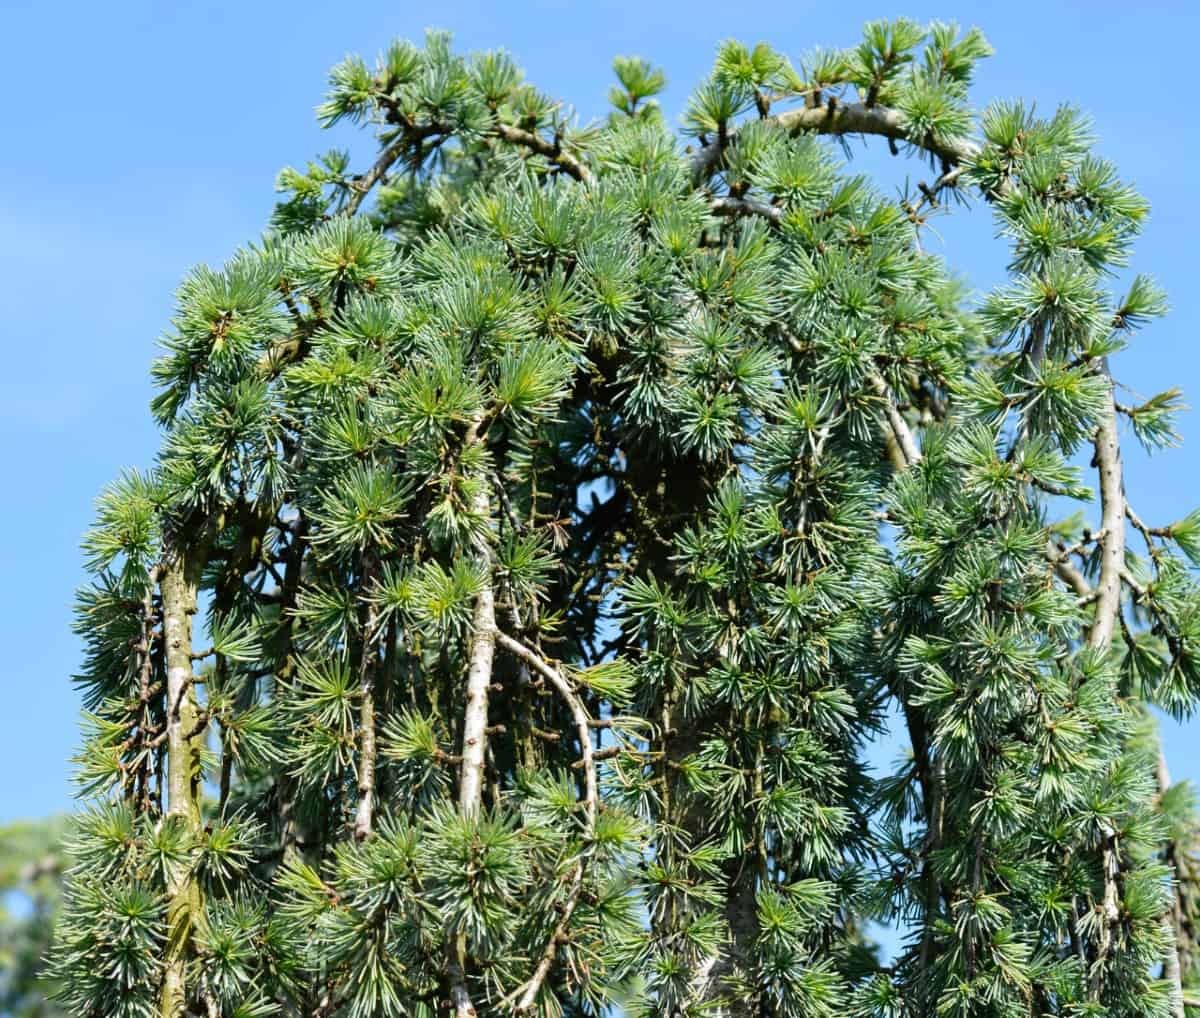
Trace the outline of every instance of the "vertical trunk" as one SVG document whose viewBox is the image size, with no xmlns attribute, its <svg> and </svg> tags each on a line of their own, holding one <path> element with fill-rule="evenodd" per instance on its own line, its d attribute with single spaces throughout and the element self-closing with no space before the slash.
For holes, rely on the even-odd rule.
<svg viewBox="0 0 1200 1018">
<path fill-rule="evenodd" d="M 466 817 L 478 817 L 481 811 L 487 750 L 488 702 L 492 677 L 496 638 L 496 622 L 490 546 L 486 536 L 480 536 L 475 551 L 482 578 L 474 609 L 465 698 L 459 793 L 459 810 Z M 456 1018 L 472 1018 L 476 1013 L 467 988 L 464 940 L 460 935 L 456 942 L 447 945 L 449 982 L 452 1004 Z M 471 508 L 486 525 L 491 516 L 491 503 L 486 480 L 482 480 Z M 468 445 L 480 442 L 481 420 L 472 423 L 466 438 Z"/>
<path fill-rule="evenodd" d="M 154 604 L 154 593 L 158 583 L 159 571 L 156 565 L 147 575 L 142 605 L 141 632 L 138 645 L 139 690 L 138 738 L 142 757 L 138 765 L 136 801 L 138 811 L 148 814 L 152 809 L 161 810 L 161 802 L 152 802 L 150 780 L 155 754 L 146 744 L 150 737 L 152 689 L 154 666 L 155 625 L 157 620 Z"/>
<path fill-rule="evenodd" d="M 467 816 L 477 816 L 481 809 L 485 768 L 488 715 L 488 700 L 492 677 L 496 637 L 496 621 L 490 547 L 485 537 L 481 537 L 474 552 L 483 578 L 474 608 L 471 645 L 468 666 L 459 797 L 460 811 Z M 491 515 L 491 504 L 487 484 L 483 480 L 473 500 L 472 510 L 485 524 Z M 475 421 L 467 436 L 468 445 L 479 442 L 480 422 Z"/>
<path fill-rule="evenodd" d="M 748 971 L 753 963 L 753 945 L 758 933 L 756 870 L 748 855 L 737 874 L 732 877 L 726 891 L 725 918 L 729 933 L 729 944 L 722 953 L 702 962 L 696 978 L 698 1002 L 711 1006 L 714 998 L 723 1001 L 725 1014 L 732 1018 L 750 1018 L 759 1013 L 758 992 L 739 993 L 731 988 L 740 973 Z"/>
<path fill-rule="evenodd" d="M 495 641 L 495 620 L 494 597 L 490 576 L 484 583 L 477 598 L 473 618 L 473 635 L 468 669 L 460 785 L 460 808 L 464 815 L 473 816 L 479 813 L 482 801 L 487 736 L 488 700 L 492 676 Z"/>
<path fill-rule="evenodd" d="M 729 1018 L 748 1018 L 758 1012 L 754 996 L 738 991 L 739 975 L 753 963 L 753 944 L 758 932 L 756 896 L 757 888 L 757 870 L 753 848 L 747 847 L 734 872 L 729 873 L 722 908 L 728 931 L 728 940 L 709 956 L 697 959 L 690 983 L 686 1011 L 704 1012 L 718 1009 Z M 694 845 L 701 845 L 713 835 L 713 819 L 709 806 L 689 788 L 681 772 L 681 762 L 700 751 L 704 732 L 713 719 L 688 719 L 683 716 L 681 693 L 677 690 L 664 711 L 664 727 L 671 733 L 666 743 L 663 812 L 669 823 L 688 833 Z M 690 915 L 673 914 L 664 918 L 656 933 L 670 939 L 676 939 L 694 918 Z"/>
<path fill-rule="evenodd" d="M 166 822 L 179 824 L 191 835 L 199 830 L 202 734 L 199 723 L 199 710 L 195 695 L 192 656 L 192 618 L 196 610 L 199 567 L 186 555 L 176 555 L 165 561 L 160 579 L 167 674 L 167 785 Z M 172 866 L 168 873 L 168 937 L 165 953 L 160 1009 L 161 1018 L 175 1018 L 185 1012 L 187 997 L 186 972 L 192 949 L 193 934 L 202 908 L 200 888 L 189 866 Z"/>
<path fill-rule="evenodd" d="M 1183 920 L 1178 885 L 1173 888 L 1170 921 L 1172 941 L 1165 954 L 1163 976 L 1168 982 L 1171 989 L 1171 1018 L 1184 1018 L 1185 1013 L 1183 1001 L 1182 978 L 1179 951 Z M 1172 786 L 1165 755 L 1160 745 L 1157 757 L 1156 777 L 1159 798 Z M 1173 879 L 1178 881 L 1177 845 L 1173 842 L 1167 842 L 1166 860 L 1171 869 Z"/>
<path fill-rule="evenodd" d="M 1116 409 L 1112 388 L 1114 384 L 1104 368 L 1110 392 L 1094 438 L 1094 464 L 1098 473 L 1102 511 L 1102 539 L 1100 543 L 1100 570 L 1094 619 L 1088 635 L 1089 646 L 1101 649 L 1110 647 L 1121 610 L 1122 576 L 1125 564 L 1127 508 L 1125 498 Z M 1112 944 L 1112 929 L 1119 920 L 1120 890 L 1118 886 L 1120 857 L 1117 836 L 1113 833 L 1106 838 L 1102 859 L 1104 878 L 1103 909 L 1106 923 L 1101 936 L 1092 989 L 1094 999 L 1099 1000 L 1102 990 L 1103 964 Z M 1164 977 L 1171 982 L 1171 1013 L 1174 1018 L 1183 1018 L 1184 1012 L 1177 943 L 1173 942 L 1164 958 Z M 1170 780 L 1166 773 L 1165 760 L 1160 755 L 1158 773 L 1159 784 Z M 1172 923 L 1173 941 L 1177 939 L 1178 924 Z"/>
</svg>

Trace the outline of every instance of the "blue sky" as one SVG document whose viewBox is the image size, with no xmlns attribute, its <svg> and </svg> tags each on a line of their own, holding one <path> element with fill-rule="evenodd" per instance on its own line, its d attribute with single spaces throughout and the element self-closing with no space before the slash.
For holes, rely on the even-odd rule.
<svg viewBox="0 0 1200 1018">
<path fill-rule="evenodd" d="M 663 104 L 676 116 L 722 38 L 765 39 L 795 58 L 813 47 L 856 43 L 862 22 L 876 17 L 940 18 L 983 27 L 998 54 L 982 66 L 974 98 L 1034 97 L 1044 111 L 1070 100 L 1093 114 L 1102 148 L 1153 202 L 1154 213 L 1133 267 L 1155 274 L 1172 295 L 1173 315 L 1153 327 L 1115 365 L 1118 374 L 1144 396 L 1177 384 L 1200 403 L 1200 286 L 1195 278 L 1200 202 L 1191 190 L 1200 156 L 1200 137 L 1190 119 L 1200 15 L 1191 3 L 1069 3 L 808 5 L 797 2 L 556 3 L 524 1 L 419 5 L 375 2 L 97 3 L 7 0 L 0 60 L 0 88 L 9 109 L 0 133 L 0 301 L 0 454 L 10 486 L 0 499 L 0 684 L 0 821 L 70 807 L 69 758 L 76 745 L 78 705 L 70 680 L 80 649 L 69 628 L 72 591 L 82 578 L 78 540 L 90 520 L 92 497 L 124 466 L 149 464 L 159 441 L 148 413 L 148 366 L 172 308 L 173 290 L 192 263 L 221 263 L 236 246 L 258 236 L 272 207 L 275 172 L 354 136 L 323 134 L 312 116 L 329 66 L 352 50 L 372 57 L 395 35 L 418 39 L 426 26 L 451 29 L 463 49 L 504 47 L 516 55 L 537 87 L 573 102 L 585 120 L 602 112 L 614 54 L 642 55 L 665 67 L 671 85 Z M 1184 417 L 1185 447 L 1150 459 L 1129 448 L 1128 486 L 1141 516 L 1166 524 L 1200 503 L 1200 419 Z M 997 281 L 1005 259 L 985 209 L 939 224 L 946 256 L 983 292 Z M 1196 726 L 1171 726 L 1168 747 L 1173 774 L 1200 780 Z M 370 150 L 365 136 L 358 142 L 359 166 Z M 886 165 L 876 145 L 866 164 Z"/>
</svg>

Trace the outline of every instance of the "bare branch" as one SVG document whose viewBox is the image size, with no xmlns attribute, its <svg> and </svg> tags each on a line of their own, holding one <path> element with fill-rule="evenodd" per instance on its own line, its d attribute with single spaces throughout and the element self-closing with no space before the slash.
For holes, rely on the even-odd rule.
<svg viewBox="0 0 1200 1018">
<path fill-rule="evenodd" d="M 1076 594 L 1081 599 L 1094 599 L 1097 593 L 1088 583 L 1081 571 L 1069 560 L 1070 551 L 1057 549 L 1052 543 L 1047 545 L 1046 556 L 1053 566 L 1056 573 Z"/>
<path fill-rule="evenodd" d="M 912 138 L 900 112 L 889 108 L 856 103 L 843 104 L 832 99 L 824 105 L 794 109 L 768 119 L 790 133 L 812 132 L 835 135 L 865 134 L 881 136 L 895 141 L 906 142 L 926 151 L 951 167 L 970 162 L 979 153 L 979 146 L 968 140 L 937 142 L 932 138 Z M 736 131 L 728 131 L 724 140 L 707 144 L 692 156 L 693 177 L 700 180 L 707 180 L 716 170 L 726 146 L 736 139 Z"/>
<path fill-rule="evenodd" d="M 716 198 L 710 203 L 710 210 L 713 215 L 728 217 L 750 216 L 756 215 L 766 219 L 776 226 L 782 221 L 785 210 L 779 207 L 751 199 L 725 196 Z"/>
<path fill-rule="evenodd" d="M 532 132 L 506 124 L 498 123 L 495 128 L 496 135 L 507 142 L 527 148 L 545 157 L 564 173 L 587 186 L 593 183 L 594 178 L 591 172 L 583 162 L 563 149 L 561 141 L 557 140 L 551 142 Z"/>
</svg>

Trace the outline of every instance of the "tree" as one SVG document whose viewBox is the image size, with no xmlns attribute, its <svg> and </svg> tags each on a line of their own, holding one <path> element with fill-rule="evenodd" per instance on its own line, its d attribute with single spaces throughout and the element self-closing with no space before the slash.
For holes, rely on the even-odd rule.
<svg viewBox="0 0 1200 1018">
<path fill-rule="evenodd" d="M 187 278 L 153 373 L 163 450 L 148 472 L 128 472 L 103 493 L 84 545 L 94 580 L 78 597 L 85 731 L 78 778 L 89 803 L 77 822 L 54 968 L 66 1006 L 79 1015 L 520 1015 L 859 1016 L 1180 1015 L 1198 973 L 1191 792 L 1167 779 L 1149 706 L 1187 715 L 1200 691 L 1200 513 L 1172 523 L 1142 522 L 1122 481 L 1120 421 L 1151 449 L 1173 444 L 1178 391 L 1126 406 L 1109 363 L 1167 303 L 1146 275 L 1112 295 L 1149 208 L 1097 154 L 1086 119 L 1066 107 L 1045 118 L 1012 101 L 972 114 L 967 88 L 989 46 L 978 29 L 871 22 L 857 48 L 816 52 L 796 66 L 769 45 L 722 44 L 675 137 L 656 102 L 665 76 L 643 60 L 618 58 L 608 120 L 581 127 L 501 52 L 457 56 L 445 34 L 390 46 L 373 69 L 355 56 L 334 67 L 320 122 L 368 124 L 378 150 L 361 173 L 341 151 L 279 175 L 282 199 L 262 240 Z M 971 202 L 992 215 L 1011 252 L 1010 280 L 980 303 L 920 240 L 931 216 Z M 838 158 L 838 143 L 862 134 L 931 167 L 931 180 L 891 197 Z M 909 750 L 893 772 L 873 781 L 862 756 L 894 714 Z M 898 929 L 904 943 L 889 964 L 872 939 L 872 922 Z"/>
<path fill-rule="evenodd" d="M 43 979 L 44 959 L 50 943 L 53 921 L 59 905 L 62 855 L 59 845 L 65 832 L 63 818 L 58 817 L 43 821 L 11 823 L 0 828 L 0 1014 L 8 1018 L 60 1018 L 66 1013 L 46 998 L 55 987 Z"/>
</svg>

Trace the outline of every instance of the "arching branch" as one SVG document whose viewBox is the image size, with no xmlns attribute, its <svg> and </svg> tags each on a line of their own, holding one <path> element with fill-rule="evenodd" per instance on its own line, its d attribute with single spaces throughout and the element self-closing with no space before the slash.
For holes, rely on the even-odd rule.
<svg viewBox="0 0 1200 1018">
<path fill-rule="evenodd" d="M 912 136 L 902 114 L 894 109 L 862 103 L 843 103 L 831 98 L 825 105 L 794 109 L 767 119 L 784 130 L 796 134 L 808 131 L 839 136 L 858 134 L 878 136 L 909 144 L 928 153 L 950 168 L 971 161 L 979 153 L 979 146 L 970 140 L 919 138 Z M 708 179 L 716 172 L 725 149 L 736 140 L 736 131 L 730 130 L 722 141 L 712 142 L 699 150 L 692 156 L 692 170 L 694 178 L 701 181 Z"/>
</svg>

